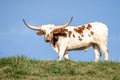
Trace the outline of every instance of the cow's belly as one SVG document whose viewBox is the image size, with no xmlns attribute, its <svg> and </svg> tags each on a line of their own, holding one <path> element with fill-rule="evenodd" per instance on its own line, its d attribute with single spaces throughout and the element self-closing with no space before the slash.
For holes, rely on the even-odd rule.
<svg viewBox="0 0 120 80">
<path fill-rule="evenodd" d="M 73 50 L 83 50 L 87 49 L 90 45 L 89 46 L 89 42 L 81 41 L 76 41 L 78 40 L 74 41 L 69 42 L 71 41 L 69 41 L 67 45 L 67 49 L 68 51 Z"/>
</svg>

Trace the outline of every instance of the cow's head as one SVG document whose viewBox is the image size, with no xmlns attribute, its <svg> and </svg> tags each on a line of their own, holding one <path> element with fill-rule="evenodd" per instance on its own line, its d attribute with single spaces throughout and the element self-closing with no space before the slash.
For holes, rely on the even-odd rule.
<svg viewBox="0 0 120 80">
<path fill-rule="evenodd" d="M 44 35 L 44 38 L 46 42 L 50 42 L 53 37 L 53 35 L 52 31 L 60 28 L 65 28 L 70 25 L 71 21 L 72 21 L 73 17 L 71 17 L 70 21 L 64 25 L 62 26 L 57 26 L 48 24 L 50 25 L 42 25 L 41 27 L 37 26 L 32 26 L 26 23 L 24 19 L 23 20 L 24 24 L 29 28 L 33 30 L 37 30 L 37 32 L 38 30 L 37 35 L 42 36 L 40 35 Z"/>
</svg>

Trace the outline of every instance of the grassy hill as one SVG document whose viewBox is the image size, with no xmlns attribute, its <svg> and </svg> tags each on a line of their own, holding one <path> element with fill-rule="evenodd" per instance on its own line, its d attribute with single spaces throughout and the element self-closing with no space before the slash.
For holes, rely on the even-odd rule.
<svg viewBox="0 0 120 80">
<path fill-rule="evenodd" d="M 22 56 L 23 57 L 16 57 L 4 58 L 0 59 L 0 80 L 120 80 L 120 63 L 112 62 L 101 62 L 97 63 L 91 62 L 82 62 L 64 61 L 59 62 L 57 61 L 46 61 L 32 60 Z"/>
</svg>

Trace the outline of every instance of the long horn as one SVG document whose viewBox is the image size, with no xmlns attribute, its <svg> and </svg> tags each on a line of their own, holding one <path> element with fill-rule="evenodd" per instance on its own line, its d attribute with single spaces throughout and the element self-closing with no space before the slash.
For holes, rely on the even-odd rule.
<svg viewBox="0 0 120 80">
<path fill-rule="evenodd" d="M 38 31 L 42 29 L 39 27 L 35 27 L 30 25 L 26 23 L 24 19 L 23 20 L 24 24 L 29 28 L 33 30 L 37 30 Z"/>
<path fill-rule="evenodd" d="M 72 21 L 73 17 L 72 16 L 70 20 L 67 24 L 63 25 L 63 28 L 67 27 L 68 26 L 69 26 Z"/>
</svg>

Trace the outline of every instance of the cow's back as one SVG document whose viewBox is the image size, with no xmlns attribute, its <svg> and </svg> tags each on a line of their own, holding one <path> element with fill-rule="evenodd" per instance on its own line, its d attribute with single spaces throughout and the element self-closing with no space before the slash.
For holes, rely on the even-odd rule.
<svg viewBox="0 0 120 80">
<path fill-rule="evenodd" d="M 68 50 L 76 50 L 74 49 L 79 50 L 80 48 L 80 50 L 88 47 L 92 45 L 90 44 L 93 43 L 99 44 L 101 42 L 105 42 L 103 43 L 107 45 L 107 42 L 108 30 L 106 25 L 102 23 L 98 22 L 93 22 L 95 23 L 91 23 L 83 25 L 76 27 L 67 27 L 68 31 L 68 35 L 66 39 L 65 37 L 65 39 L 67 43 L 66 43 L 68 47 Z"/>
</svg>

